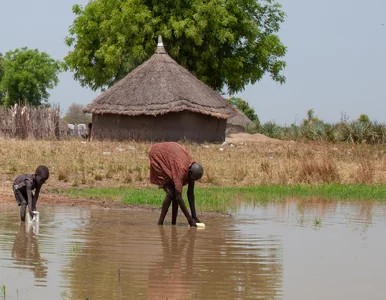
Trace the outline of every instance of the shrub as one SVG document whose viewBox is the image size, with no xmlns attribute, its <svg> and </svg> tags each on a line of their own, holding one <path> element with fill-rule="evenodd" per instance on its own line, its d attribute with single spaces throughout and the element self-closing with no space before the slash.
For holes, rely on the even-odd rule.
<svg viewBox="0 0 386 300">
<path fill-rule="evenodd" d="M 299 126 L 293 124 L 292 123 L 290 127 L 284 127 L 282 128 L 282 132 L 283 138 L 290 140 L 296 140 L 302 136 L 302 134 Z"/>
<path fill-rule="evenodd" d="M 365 123 L 358 121 L 354 121 L 349 123 L 344 123 L 343 126 L 339 126 L 339 130 L 337 135 L 339 141 L 349 142 L 354 143 L 372 142 L 376 138 L 376 134 L 373 129 L 371 123 Z"/>
<path fill-rule="evenodd" d="M 251 123 L 246 125 L 245 130 L 248 133 L 252 134 L 259 133 L 261 128 L 260 122 L 257 120 L 258 121 L 254 121 Z"/>
<path fill-rule="evenodd" d="M 282 137 L 282 130 L 280 126 L 279 126 L 275 123 L 271 121 L 265 123 L 261 126 L 260 133 L 261 133 L 269 137 L 277 139 L 281 139 Z"/>
<path fill-rule="evenodd" d="M 321 121 L 314 121 L 316 122 L 311 122 L 308 124 L 306 124 L 301 126 L 301 130 L 302 136 L 312 140 L 323 140 L 325 137 L 325 130 L 324 123 Z"/>
</svg>

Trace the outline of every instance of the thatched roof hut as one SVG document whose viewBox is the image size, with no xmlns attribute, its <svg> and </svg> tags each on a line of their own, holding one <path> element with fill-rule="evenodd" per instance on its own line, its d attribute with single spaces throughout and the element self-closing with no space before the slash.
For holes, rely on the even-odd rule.
<svg viewBox="0 0 386 300">
<path fill-rule="evenodd" d="M 225 137 L 226 120 L 234 115 L 234 111 L 222 96 L 199 80 L 170 57 L 165 50 L 161 39 L 159 39 L 156 52 L 153 56 L 95 99 L 82 110 L 86 113 L 91 113 L 93 117 L 93 137 L 97 139 L 110 139 L 171 140 L 179 140 L 183 138 L 199 142 L 208 141 L 223 141 Z"/>
<path fill-rule="evenodd" d="M 245 128 L 249 125 L 253 123 L 243 112 L 238 109 L 236 105 L 232 105 L 232 109 L 233 108 L 235 112 L 234 116 L 228 119 L 227 121 L 226 132 L 227 134 L 232 133 L 245 132 Z"/>
</svg>

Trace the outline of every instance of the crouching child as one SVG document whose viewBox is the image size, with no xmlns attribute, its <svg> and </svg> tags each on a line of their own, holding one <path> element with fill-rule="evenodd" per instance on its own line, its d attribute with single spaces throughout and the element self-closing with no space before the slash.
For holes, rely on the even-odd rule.
<svg viewBox="0 0 386 300">
<path fill-rule="evenodd" d="M 46 166 L 40 165 L 42 166 L 38 166 L 34 174 L 24 174 L 17 177 L 14 182 L 12 187 L 17 204 L 20 206 L 20 215 L 21 221 L 25 221 L 26 214 L 26 210 L 27 206 L 32 219 L 34 214 L 33 212 L 36 211 L 36 205 L 42 185 L 46 182 L 49 177 L 49 170 Z M 35 189 L 35 193 L 31 192 Z"/>
</svg>

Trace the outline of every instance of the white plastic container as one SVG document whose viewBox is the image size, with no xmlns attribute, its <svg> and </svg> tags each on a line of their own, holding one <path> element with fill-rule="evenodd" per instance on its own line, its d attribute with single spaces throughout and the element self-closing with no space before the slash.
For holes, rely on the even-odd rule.
<svg viewBox="0 0 386 300">
<path fill-rule="evenodd" d="M 204 229 L 205 228 L 205 224 L 203 223 L 196 223 L 196 228 L 199 229 Z M 188 227 L 192 227 L 189 225 L 188 223 Z"/>
<path fill-rule="evenodd" d="M 27 223 L 32 223 L 34 222 L 39 223 L 40 221 L 40 216 L 38 211 L 33 211 L 33 213 L 32 211 L 33 215 L 32 219 L 30 213 L 27 213 L 26 215 L 26 219 Z"/>
<path fill-rule="evenodd" d="M 32 220 L 32 222 L 34 222 L 39 223 L 40 221 L 40 215 L 38 211 L 33 211 L 34 216 Z"/>
</svg>

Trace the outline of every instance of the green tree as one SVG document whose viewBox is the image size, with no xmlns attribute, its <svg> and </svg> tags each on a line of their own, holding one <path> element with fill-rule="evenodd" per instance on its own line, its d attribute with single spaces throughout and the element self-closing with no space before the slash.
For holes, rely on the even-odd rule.
<svg viewBox="0 0 386 300">
<path fill-rule="evenodd" d="M 2 78 L 3 77 L 5 72 L 5 68 L 4 64 L 5 64 L 3 55 L 2 54 L 1 52 L 0 55 L 0 82 Z"/>
<path fill-rule="evenodd" d="M 62 118 L 67 122 L 73 124 L 82 124 L 82 123 L 86 124 L 90 122 L 91 122 L 91 116 L 88 114 L 83 113 L 83 110 L 84 106 L 80 104 L 76 104 L 74 103 L 69 106 L 65 116 Z"/>
<path fill-rule="evenodd" d="M 251 107 L 250 106 L 248 102 L 240 98 L 232 97 L 228 99 L 228 103 L 231 104 L 235 103 L 238 109 L 244 113 L 250 120 L 255 122 L 256 120 L 259 124 L 259 119 L 253 108 Z"/>
<path fill-rule="evenodd" d="M 370 122 L 370 117 L 369 119 L 368 115 L 364 114 L 361 114 L 358 119 L 358 121 L 365 124 L 369 124 Z"/>
<path fill-rule="evenodd" d="M 4 59 L 4 74 L 0 83 L 0 93 L 6 94 L 4 104 L 10 106 L 16 103 L 28 103 L 35 106 L 43 105 L 47 105 L 49 95 L 48 90 L 54 88 L 58 83 L 58 74 L 62 69 L 62 63 L 53 59 L 46 53 L 40 52 L 36 49 L 32 50 L 25 47 L 23 48 L 14 50 L 6 53 Z"/>
<path fill-rule="evenodd" d="M 88 86 L 94 90 L 111 86 L 125 75 L 154 54 L 158 35 L 162 35 L 166 50 L 179 64 L 185 67 L 201 80 L 219 92 L 226 86 L 230 94 L 240 91 L 247 85 L 259 81 L 267 72 L 276 82 L 285 83 L 285 78 L 281 73 L 286 64 L 281 58 L 286 54 L 286 48 L 275 33 L 279 31 L 280 25 L 284 20 L 285 14 L 276 0 L 246 0 L 242 1 L 226 0 L 183 0 L 161 1 L 139 0 L 93 0 L 84 7 L 74 4 L 73 9 L 76 17 L 69 30 L 69 35 L 65 39 L 66 44 L 73 48 L 64 59 L 68 66 L 74 73 L 74 78 L 80 81 L 82 86 Z"/>
</svg>

